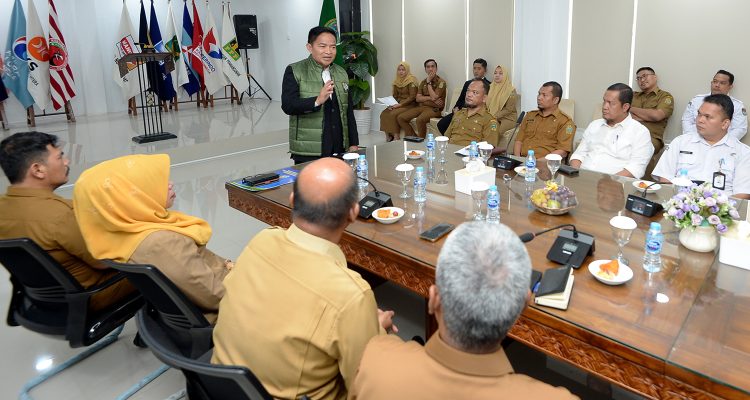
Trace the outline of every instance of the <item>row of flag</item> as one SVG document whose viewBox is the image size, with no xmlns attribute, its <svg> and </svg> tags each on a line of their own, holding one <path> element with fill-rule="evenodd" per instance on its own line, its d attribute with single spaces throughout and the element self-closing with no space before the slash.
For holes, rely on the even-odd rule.
<svg viewBox="0 0 750 400">
<path fill-rule="evenodd" d="M 187 2 L 184 3 L 181 33 L 178 34 L 171 4 L 169 5 L 165 35 L 161 35 L 158 20 L 152 0 L 150 12 L 150 21 L 147 21 L 145 8 L 141 0 L 138 39 L 136 44 L 127 5 L 123 4 L 119 29 L 115 44 L 114 79 L 122 89 L 125 99 L 133 97 L 139 93 L 137 64 L 128 64 L 128 72 L 122 77 L 116 62 L 127 54 L 142 52 L 139 44 L 153 46 L 156 52 L 172 53 L 175 67 L 169 74 L 161 64 L 158 77 L 149 76 L 151 88 L 158 93 L 160 100 L 171 100 L 179 91 L 190 97 L 201 89 L 205 89 L 208 94 L 214 94 L 230 82 L 240 93 L 249 87 L 245 66 L 239 51 L 234 27 L 231 20 L 229 6 L 224 6 L 221 36 L 207 2 L 207 24 L 204 32 L 194 0 L 192 2 L 193 18 L 189 14 Z"/>
<path fill-rule="evenodd" d="M 4 57 L 0 57 L 0 70 L 3 74 L 0 84 L 0 101 L 7 97 L 6 86 L 26 109 L 35 104 L 44 111 L 49 104 L 57 111 L 68 101 L 76 95 L 76 88 L 63 35 L 59 27 L 58 16 L 53 0 L 49 0 L 49 34 L 45 35 L 33 0 L 28 0 L 28 18 L 26 18 L 20 0 L 16 0 L 13 7 Z"/>
</svg>

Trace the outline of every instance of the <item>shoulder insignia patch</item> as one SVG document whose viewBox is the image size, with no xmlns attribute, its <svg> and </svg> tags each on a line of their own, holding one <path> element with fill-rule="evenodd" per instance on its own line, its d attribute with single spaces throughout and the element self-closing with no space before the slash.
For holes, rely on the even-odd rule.
<svg viewBox="0 0 750 400">
<path fill-rule="evenodd" d="M 688 106 L 692 106 L 692 101 L 689 101 Z"/>
<path fill-rule="evenodd" d="M 445 84 L 446 83 L 441 81 L 438 86 L 440 89 L 444 88 Z"/>
<path fill-rule="evenodd" d="M 665 105 L 666 103 L 667 105 L 672 104 L 672 98 L 670 97 L 666 97 L 664 101 Z"/>
<path fill-rule="evenodd" d="M 746 116 L 747 116 L 747 112 L 746 108 L 743 108 L 742 111 L 743 115 Z"/>
<path fill-rule="evenodd" d="M 496 121 L 492 121 L 490 127 L 490 129 L 494 131 L 497 130 L 497 125 Z"/>
<path fill-rule="evenodd" d="M 571 134 L 573 133 L 573 129 L 572 125 L 568 125 L 566 128 L 566 132 L 567 134 Z"/>
<path fill-rule="evenodd" d="M 348 92 L 348 84 L 344 82 L 343 84 L 342 82 L 343 89 L 345 93 Z"/>
</svg>

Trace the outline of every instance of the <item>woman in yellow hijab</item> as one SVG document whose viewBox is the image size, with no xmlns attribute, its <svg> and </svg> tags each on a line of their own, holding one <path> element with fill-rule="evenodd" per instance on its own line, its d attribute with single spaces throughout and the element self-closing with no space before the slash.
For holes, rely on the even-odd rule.
<svg viewBox="0 0 750 400">
<path fill-rule="evenodd" d="M 510 70 L 503 66 L 497 66 L 494 73 L 486 103 L 491 114 L 494 115 L 500 125 L 498 129 L 501 138 L 506 131 L 514 127 L 517 117 L 517 93 L 511 82 Z"/>
<path fill-rule="evenodd" d="M 401 113 L 414 106 L 417 92 L 417 80 L 415 76 L 410 73 L 410 65 L 403 61 L 398 64 L 397 69 L 396 76 L 392 84 L 392 95 L 398 103 L 388 107 L 380 115 L 380 130 L 384 131 L 388 142 L 400 139 L 400 128 L 397 121 L 397 116 Z"/>
<path fill-rule="evenodd" d="M 170 164 L 169 155 L 159 154 L 126 156 L 103 162 L 83 172 L 75 185 L 73 199 L 76 218 L 89 251 L 96 259 L 112 259 L 119 262 L 154 265 L 182 290 L 189 299 L 201 309 L 212 324 L 215 320 L 219 302 L 224 294 L 223 280 L 232 266 L 231 261 L 221 258 L 205 247 L 211 236 L 211 228 L 204 220 L 178 212 L 169 210 L 176 197 L 169 180 Z"/>
</svg>

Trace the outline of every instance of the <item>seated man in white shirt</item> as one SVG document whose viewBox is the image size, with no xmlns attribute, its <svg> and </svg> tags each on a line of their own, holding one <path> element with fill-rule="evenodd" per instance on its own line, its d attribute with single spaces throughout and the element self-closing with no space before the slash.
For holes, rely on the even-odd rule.
<svg viewBox="0 0 750 400">
<path fill-rule="evenodd" d="M 750 147 L 742 143 L 734 136 L 728 133 L 734 111 L 732 99 L 723 93 L 704 97 L 696 119 L 697 132 L 680 135 L 671 142 L 668 150 L 663 153 L 652 174 L 655 178 L 662 182 L 670 182 L 678 173 L 679 169 L 686 169 L 691 180 L 712 182 L 715 188 L 720 189 L 737 198 L 750 199 Z"/>
<path fill-rule="evenodd" d="M 603 118 L 595 120 L 589 124 L 584 133 L 582 141 L 570 158 L 570 165 L 574 167 L 623 176 L 640 178 L 644 175 L 645 170 L 654 151 L 649 132 L 645 126 L 631 117 L 629 111 L 633 97 L 633 91 L 629 86 L 622 83 L 616 83 L 607 88 L 603 98 L 602 112 Z"/>
<path fill-rule="evenodd" d="M 696 120 L 699 108 L 701 107 L 704 98 L 709 95 L 722 94 L 729 96 L 734 106 L 734 112 L 730 115 L 731 121 L 728 131 L 728 133 L 738 139 L 742 139 L 746 133 L 748 126 L 747 111 L 743 102 L 728 95 L 733 87 L 734 79 L 734 74 L 724 70 L 719 70 L 715 75 L 711 83 L 711 92 L 708 94 L 700 94 L 695 96 L 688 104 L 682 118 L 682 134 L 697 132 Z"/>
</svg>

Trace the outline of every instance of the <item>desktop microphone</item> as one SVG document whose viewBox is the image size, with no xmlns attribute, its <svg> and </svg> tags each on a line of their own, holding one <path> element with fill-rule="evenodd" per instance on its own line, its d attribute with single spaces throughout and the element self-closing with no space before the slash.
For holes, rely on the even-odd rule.
<svg viewBox="0 0 750 400">
<path fill-rule="evenodd" d="M 374 211 L 382 207 L 394 206 L 390 195 L 383 192 L 378 191 L 374 184 L 367 179 L 358 176 L 357 179 L 362 180 L 366 182 L 373 187 L 374 191 L 369 193 L 359 201 L 360 208 L 359 217 L 366 219 L 371 218 Z"/>
<path fill-rule="evenodd" d="M 508 148 L 511 144 L 514 137 L 518 129 L 526 114 L 526 112 L 522 111 L 519 116 L 513 131 L 507 143 L 507 146 L 505 151 L 494 159 L 493 163 L 493 167 L 508 170 L 512 170 L 517 166 L 521 164 L 521 162 L 510 157 L 508 157 Z"/>
<path fill-rule="evenodd" d="M 650 187 L 659 183 L 655 182 L 645 187 L 640 197 L 633 194 L 628 194 L 625 207 L 629 211 L 648 217 L 652 217 L 663 210 L 663 206 L 657 201 L 646 199 L 647 192 Z"/>
<path fill-rule="evenodd" d="M 574 238 L 578 238 L 578 232 L 574 224 L 563 224 L 541 231 L 535 233 L 531 232 L 527 232 L 519 235 L 519 237 L 523 243 L 531 242 L 535 237 L 553 230 L 568 226 L 572 228 Z"/>
<path fill-rule="evenodd" d="M 548 259 L 559 264 L 570 265 L 574 268 L 579 268 L 587 256 L 593 255 L 595 243 L 593 235 L 578 231 L 574 224 L 563 224 L 541 231 L 535 233 L 529 232 L 519 235 L 520 240 L 525 243 L 529 242 L 541 234 L 567 226 L 573 229 L 563 229 L 558 236 L 547 254 Z"/>
</svg>

